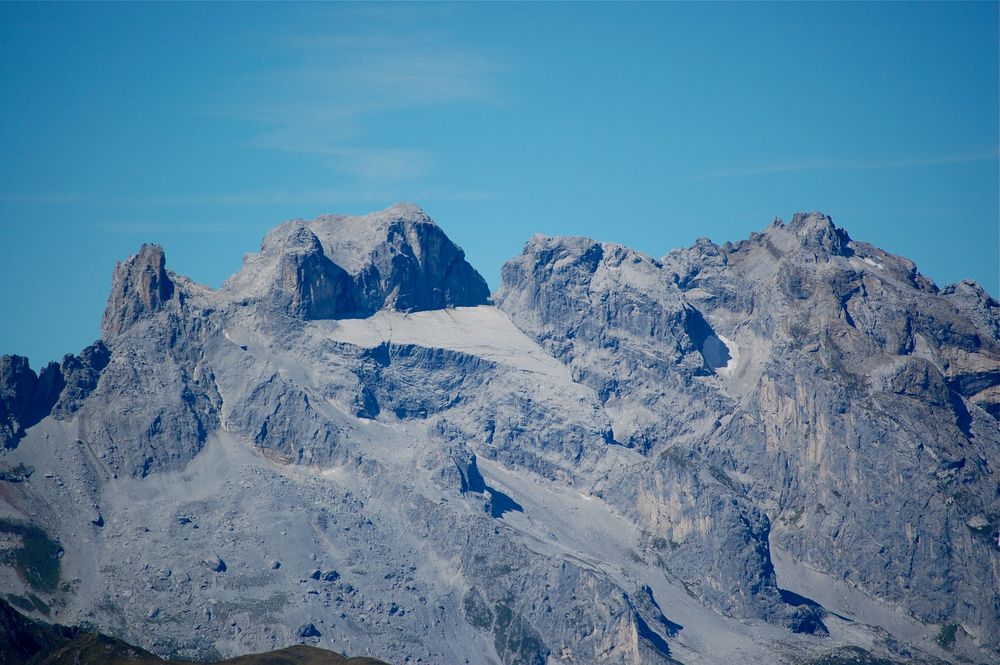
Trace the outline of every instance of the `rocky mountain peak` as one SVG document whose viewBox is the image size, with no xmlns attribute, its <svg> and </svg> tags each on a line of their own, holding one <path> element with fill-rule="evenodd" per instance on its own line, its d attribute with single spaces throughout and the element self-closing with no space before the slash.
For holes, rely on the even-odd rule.
<svg viewBox="0 0 1000 665">
<path fill-rule="evenodd" d="M 161 246 L 152 244 L 143 244 L 138 254 L 130 257 L 125 261 L 117 264 L 114 273 L 111 292 L 102 323 L 102 337 L 106 340 L 112 340 L 145 315 L 160 309 L 174 294 L 174 285 L 165 268 L 165 256 Z"/>
<path fill-rule="evenodd" d="M 389 246 L 399 251 L 405 251 L 403 246 L 408 245 L 417 260 L 423 259 L 420 250 L 425 238 L 436 237 L 447 239 L 440 227 L 417 205 L 406 203 L 399 203 L 380 211 L 358 216 L 334 215 L 322 215 L 304 224 L 320 239 L 326 256 L 350 273 L 357 274 L 365 268 L 372 255 Z"/>
<path fill-rule="evenodd" d="M 454 244 L 423 210 L 412 204 L 398 204 L 381 211 L 361 216 L 324 215 L 310 221 L 294 220 L 281 225 L 266 236 L 259 254 L 248 256 L 242 271 L 226 284 L 226 288 L 242 296 L 266 303 L 298 318 L 316 319 L 363 318 L 383 309 L 402 311 L 421 311 L 489 303 L 489 289 L 484 279 L 465 259 L 464 252 Z"/>
<path fill-rule="evenodd" d="M 966 301 L 971 305 L 982 309 L 995 310 L 1000 308 L 1000 304 L 986 292 L 981 285 L 972 280 L 963 280 L 957 283 L 948 286 L 943 290 L 944 295 L 954 296 Z"/>
<path fill-rule="evenodd" d="M 26 430 L 51 414 L 60 419 L 71 416 L 96 386 L 100 374 L 110 360 L 110 351 L 101 340 L 97 340 L 78 355 L 66 354 L 61 363 L 50 362 L 37 373 L 31 369 L 27 358 L 15 355 L 0 356 L 0 449 L 16 447 Z"/>
<path fill-rule="evenodd" d="M 605 256 L 605 245 L 588 237 L 576 236 L 549 236 L 535 233 L 527 242 L 520 256 L 509 261 L 510 269 L 514 269 L 518 264 L 541 266 L 553 270 L 564 270 L 571 267 L 577 270 L 581 269 L 586 273 L 594 273 Z M 503 269 L 508 269 L 506 264 Z"/>
<path fill-rule="evenodd" d="M 850 238 L 846 231 L 836 226 L 830 216 L 815 211 L 795 213 L 790 223 L 786 225 L 777 219 L 763 234 L 769 238 L 784 236 L 794 241 L 799 254 L 814 260 L 827 260 L 834 256 L 847 256 L 850 251 L 849 246 Z"/>
<path fill-rule="evenodd" d="M 278 225 L 232 280 L 215 292 L 165 270 L 162 250 L 151 245 L 118 266 L 105 323 L 106 339 L 35 374 L 21 357 L 0 360 L 0 508 L 12 518 L 0 532 L 15 549 L 25 536 L 59 547 L 58 579 L 40 589 L 16 567 L 20 550 L 0 559 L 0 580 L 25 607 L 59 607 L 59 618 L 118 628 L 153 650 L 218 657 L 300 642 L 338 644 L 407 662 L 521 665 L 525 663 L 731 663 L 736 653 L 766 663 L 793 657 L 806 665 L 841 661 L 837 649 L 872 649 L 871 662 L 993 663 L 1000 652 L 997 572 L 1000 568 L 1000 502 L 994 465 L 1000 441 L 1000 305 L 973 282 L 935 290 L 907 260 L 850 238 L 822 213 L 799 214 L 736 243 L 697 242 L 658 259 L 614 243 L 537 235 L 505 267 L 495 306 L 440 308 L 487 302 L 486 286 L 459 249 L 417 206 L 399 205 L 365 216 L 330 215 Z"/>
<path fill-rule="evenodd" d="M 291 220 L 272 229 L 265 237 L 262 243 L 262 252 L 282 252 L 289 253 L 296 252 L 313 253 L 318 252 L 322 253 L 322 246 L 315 234 L 309 229 L 306 222 L 302 220 Z"/>
<path fill-rule="evenodd" d="M 601 243 L 585 237 L 552 237 L 536 235 L 526 245 L 521 255 L 507 262 L 502 269 L 502 284 L 496 295 L 497 304 L 525 332 L 536 339 L 555 356 L 570 364 L 573 371 L 602 395 L 612 395 L 621 383 L 617 370 L 600 375 L 595 371 L 590 354 L 596 348 L 612 348 L 624 358 L 625 348 L 633 344 L 641 349 L 634 360 L 636 364 L 654 365 L 649 359 L 657 356 L 672 367 L 679 366 L 686 372 L 697 374 L 711 372 L 703 352 L 707 339 L 719 349 L 724 347 L 698 312 L 687 304 L 676 283 L 676 273 L 664 269 L 661 262 L 641 252 L 612 243 Z M 608 321 L 616 322 L 610 331 Z M 649 349 L 657 346 L 657 354 Z"/>
</svg>

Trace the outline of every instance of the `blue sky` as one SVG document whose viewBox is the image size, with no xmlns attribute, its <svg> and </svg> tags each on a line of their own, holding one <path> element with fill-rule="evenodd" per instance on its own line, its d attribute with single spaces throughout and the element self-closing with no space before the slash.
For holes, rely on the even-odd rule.
<svg viewBox="0 0 1000 665">
<path fill-rule="evenodd" d="M 96 340 L 114 264 L 148 241 L 164 245 L 169 268 L 215 287 L 238 268 L 244 253 L 256 250 L 266 230 L 286 219 L 330 212 L 361 213 L 412 200 L 433 216 L 495 288 L 501 266 L 535 232 L 582 235 L 625 244 L 658 256 L 705 235 L 718 242 L 737 240 L 799 210 L 824 210 L 853 236 L 911 258 L 940 286 L 970 277 L 1000 295 L 998 157 L 998 3 L 586 4 L 5 4 L 0 4 L 0 306 L 0 352 L 28 355 L 35 367 Z"/>
</svg>

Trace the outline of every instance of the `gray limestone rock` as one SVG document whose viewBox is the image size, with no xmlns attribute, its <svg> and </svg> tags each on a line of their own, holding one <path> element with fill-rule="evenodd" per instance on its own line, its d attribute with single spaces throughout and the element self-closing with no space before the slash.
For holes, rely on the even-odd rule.
<svg viewBox="0 0 1000 665">
<path fill-rule="evenodd" d="M 116 268 L 101 341 L 35 374 L 19 357 L 0 357 L 0 427 L 3 511 L 59 544 L 58 584 L 39 589 L 15 565 L 0 565 L 0 583 L 18 595 L 37 594 L 70 621 L 84 621 L 164 655 L 217 658 L 308 642 L 396 662 L 518 664 L 794 662 L 862 646 L 872 657 L 988 663 L 1000 655 L 1000 495 L 994 469 L 1000 450 L 1000 308 L 973 282 L 937 289 L 911 262 L 855 240 L 821 213 L 799 214 L 735 244 L 700 241 L 660 258 L 583 238 L 534 237 L 505 267 L 495 302 L 462 253 L 418 207 L 403 205 L 361 217 L 331 216 L 282 223 L 221 289 L 209 289 L 167 271 L 162 249 L 148 245 Z"/>
</svg>

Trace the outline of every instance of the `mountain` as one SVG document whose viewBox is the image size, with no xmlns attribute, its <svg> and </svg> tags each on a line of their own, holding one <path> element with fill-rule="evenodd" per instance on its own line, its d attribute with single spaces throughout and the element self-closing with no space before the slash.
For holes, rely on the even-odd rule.
<svg viewBox="0 0 1000 665">
<path fill-rule="evenodd" d="M 37 614 L 88 624 L 159 655 L 206 660 L 305 644 L 402 663 L 682 663 L 992 662 L 1000 656 L 1000 485 L 993 474 L 1000 450 L 1000 305 L 971 281 L 939 289 L 911 262 L 854 239 L 819 213 L 799 214 L 733 245 L 700 241 L 659 258 L 585 238 L 534 237 L 503 269 L 501 287 L 493 296 L 457 246 L 416 206 L 401 205 L 361 217 L 328 216 L 280 224 L 220 289 L 210 289 L 169 271 L 162 249 L 150 244 L 116 267 L 100 342 L 35 374 L 21 357 L 0 358 L 0 499 L 4 508 L 0 585 Z"/>
</svg>

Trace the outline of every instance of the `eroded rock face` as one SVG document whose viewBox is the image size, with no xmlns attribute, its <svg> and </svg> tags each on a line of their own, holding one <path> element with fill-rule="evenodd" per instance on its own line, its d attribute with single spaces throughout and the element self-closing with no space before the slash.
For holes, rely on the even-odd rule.
<svg viewBox="0 0 1000 665">
<path fill-rule="evenodd" d="M 358 219 L 319 218 L 313 223 L 324 242 L 349 265 L 355 267 L 356 303 L 359 313 L 368 314 L 387 308 L 399 311 L 416 311 L 485 304 L 489 301 L 489 290 L 484 280 L 472 266 L 465 261 L 464 254 L 423 211 L 414 206 L 398 206 L 372 216 Z M 358 228 L 369 224 L 377 242 L 370 244 L 362 241 L 348 254 L 341 249 L 347 246 L 345 240 L 363 236 Z"/>
<path fill-rule="evenodd" d="M 102 341 L 98 340 L 83 350 L 78 356 L 70 355 L 65 356 L 59 368 L 58 377 L 63 386 L 59 394 L 58 402 L 53 405 L 52 415 L 57 418 L 65 419 L 81 407 L 84 401 L 94 390 L 97 386 L 100 375 L 110 360 L 111 352 Z M 44 370 L 39 383 L 45 379 Z"/>
<path fill-rule="evenodd" d="M 189 307 L 186 299 L 202 297 L 207 290 L 167 271 L 164 252 L 160 246 L 145 244 L 137 254 L 116 266 L 103 324 L 103 339 L 83 351 L 79 357 L 67 356 L 60 369 L 65 386 L 52 412 L 54 419 L 77 421 L 79 441 L 90 447 L 112 475 L 143 477 L 154 471 L 182 468 L 201 450 L 209 434 L 218 427 L 219 400 L 211 367 L 205 360 L 205 348 L 218 333 L 218 323 L 211 307 Z"/>
<path fill-rule="evenodd" d="M 537 236 L 505 268 L 494 308 L 481 277 L 419 207 L 402 205 L 361 217 L 329 216 L 279 225 L 222 289 L 211 290 L 167 271 L 162 249 L 149 245 L 116 268 L 101 341 L 36 374 L 18 357 L 0 358 L 0 438 L 20 444 L 4 453 L 6 508 L 58 536 L 72 592 L 54 592 L 64 617 L 88 621 L 159 652 L 206 657 L 266 650 L 302 641 L 388 659 L 477 665 L 779 661 L 791 651 L 806 657 L 861 643 L 881 656 L 990 662 L 999 651 L 1000 501 L 993 466 L 1000 450 L 1000 307 L 981 287 L 967 282 L 940 290 L 909 261 L 852 239 L 823 214 L 801 214 L 732 245 L 703 240 L 658 259 L 607 242 Z M 947 625 L 959 636 L 955 654 L 941 649 L 934 637 Z M 790 594 L 775 563 L 805 571 Z M 825 609 L 809 598 L 813 592 L 854 601 Z M 0 582 L 27 594 L 15 572 L 0 566 Z"/>
</svg>

